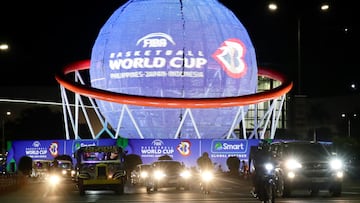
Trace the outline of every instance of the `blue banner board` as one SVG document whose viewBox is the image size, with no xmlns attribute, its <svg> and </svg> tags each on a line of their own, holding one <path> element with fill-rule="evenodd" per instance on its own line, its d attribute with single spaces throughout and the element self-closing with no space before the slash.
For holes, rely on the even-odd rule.
<svg viewBox="0 0 360 203">
<path fill-rule="evenodd" d="M 227 158 L 234 156 L 246 161 L 249 159 L 250 147 L 258 144 L 259 140 L 255 139 L 246 140 L 240 139 L 129 139 L 124 149 L 129 154 L 135 154 L 140 156 L 143 163 L 151 163 L 163 155 L 167 155 L 174 159 L 182 162 L 189 167 L 196 167 L 196 161 L 204 152 L 208 152 L 213 162 L 224 171 L 228 170 L 226 163 Z M 21 157 L 28 156 L 34 160 L 39 159 L 53 160 L 56 156 L 65 154 L 72 156 L 77 149 L 82 146 L 108 146 L 117 144 L 117 140 L 109 138 L 110 139 L 84 140 L 31 140 L 11 141 L 11 147 L 8 151 L 8 156 L 7 163 L 13 162 L 17 165 Z M 74 158 L 74 163 L 77 163 Z"/>
</svg>

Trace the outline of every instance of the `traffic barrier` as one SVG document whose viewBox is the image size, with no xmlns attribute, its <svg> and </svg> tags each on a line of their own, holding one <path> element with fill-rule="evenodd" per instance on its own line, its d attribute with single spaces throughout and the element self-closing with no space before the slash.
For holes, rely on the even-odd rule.
<svg viewBox="0 0 360 203">
<path fill-rule="evenodd" d="M 18 189 L 26 183 L 26 177 L 22 175 L 16 174 L 0 174 L 0 195 L 17 190 Z"/>
</svg>

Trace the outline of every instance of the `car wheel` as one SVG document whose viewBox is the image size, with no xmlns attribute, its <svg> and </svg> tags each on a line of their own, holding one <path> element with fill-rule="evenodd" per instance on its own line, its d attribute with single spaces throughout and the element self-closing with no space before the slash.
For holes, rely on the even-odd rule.
<svg viewBox="0 0 360 203">
<path fill-rule="evenodd" d="M 149 195 L 151 192 L 151 187 L 146 187 L 146 191 Z"/>
<path fill-rule="evenodd" d="M 125 185 L 121 184 L 117 186 L 116 191 L 115 189 L 116 194 L 121 194 L 119 195 L 124 194 L 124 186 Z"/>
<path fill-rule="evenodd" d="M 317 196 L 319 193 L 319 189 L 318 188 L 314 188 L 310 190 L 310 195 L 313 196 Z"/>
<path fill-rule="evenodd" d="M 273 203 L 275 202 L 275 198 L 276 194 L 274 185 L 271 182 L 269 185 L 269 182 L 266 186 L 265 184 L 264 193 L 265 193 L 263 197 L 264 203 Z"/>
<path fill-rule="evenodd" d="M 290 188 L 287 186 L 283 177 L 280 173 L 278 176 L 277 174 L 278 179 L 277 177 L 276 186 L 276 196 L 279 197 L 289 197 L 291 193 Z"/>
<path fill-rule="evenodd" d="M 85 189 L 83 185 L 83 181 L 84 180 L 80 179 L 78 181 L 78 187 L 79 193 L 81 196 L 85 195 Z"/>
<path fill-rule="evenodd" d="M 333 197 L 337 197 L 341 196 L 342 191 L 342 187 L 341 183 L 337 183 L 339 184 L 334 184 L 329 190 L 330 195 Z"/>
</svg>

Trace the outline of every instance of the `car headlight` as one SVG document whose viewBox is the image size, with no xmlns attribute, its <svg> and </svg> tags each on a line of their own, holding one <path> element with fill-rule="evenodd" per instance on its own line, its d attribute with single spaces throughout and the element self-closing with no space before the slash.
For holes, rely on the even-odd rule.
<svg viewBox="0 0 360 203">
<path fill-rule="evenodd" d="M 164 172 L 160 170 L 156 170 L 155 172 L 154 170 L 154 178 L 157 179 L 161 179 L 166 176 Z"/>
<path fill-rule="evenodd" d="M 213 178 L 213 173 L 210 171 L 205 171 L 201 172 L 201 179 L 204 181 L 211 181 Z"/>
<path fill-rule="evenodd" d="M 181 178 L 182 177 L 186 179 L 191 177 L 191 173 L 187 170 L 186 170 L 180 173 Z"/>
<path fill-rule="evenodd" d="M 268 173 L 269 173 L 274 169 L 274 165 L 271 163 L 266 163 L 264 166 L 267 172 Z"/>
<path fill-rule="evenodd" d="M 51 175 L 48 177 L 49 184 L 53 186 L 54 186 L 60 183 L 61 179 L 58 175 L 53 175 L 55 174 Z"/>
<path fill-rule="evenodd" d="M 146 171 L 144 171 L 140 173 L 140 177 L 143 178 L 147 178 L 148 176 L 148 172 Z"/>
<path fill-rule="evenodd" d="M 288 159 L 290 160 L 286 161 L 285 165 L 287 169 L 293 170 L 295 169 L 302 168 L 301 162 L 300 164 L 297 160 L 293 159 Z"/>
<path fill-rule="evenodd" d="M 341 160 L 339 159 L 333 159 L 330 161 L 330 165 L 331 169 L 335 170 L 339 170 L 343 168 L 343 164 Z"/>
</svg>

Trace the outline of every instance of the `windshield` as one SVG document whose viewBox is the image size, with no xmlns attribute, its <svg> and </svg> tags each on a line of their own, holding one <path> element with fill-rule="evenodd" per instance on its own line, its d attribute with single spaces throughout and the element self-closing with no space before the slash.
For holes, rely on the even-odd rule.
<svg viewBox="0 0 360 203">
<path fill-rule="evenodd" d="M 119 158 L 118 153 L 114 152 L 87 152 L 83 154 L 82 159 L 85 161 L 96 161 L 111 160 L 115 160 Z"/>
<path fill-rule="evenodd" d="M 37 169 L 49 169 L 50 167 L 50 163 L 52 162 L 48 161 L 35 161 L 33 165 L 34 168 Z"/>
<path fill-rule="evenodd" d="M 90 146 L 88 147 L 80 148 L 76 153 L 77 160 L 81 162 L 82 163 L 90 163 L 109 162 L 118 162 L 123 161 L 123 158 L 122 149 L 116 146 Z"/>
<path fill-rule="evenodd" d="M 59 163 L 59 168 L 66 169 L 71 169 L 72 168 L 72 164 L 71 163 L 61 162 L 63 163 Z"/>
<path fill-rule="evenodd" d="M 154 162 L 154 167 L 159 168 L 160 168 L 168 170 L 173 170 L 175 171 L 182 167 L 181 163 L 179 162 L 156 162 L 155 164 Z"/>
<path fill-rule="evenodd" d="M 307 144 L 298 143 L 295 143 L 291 144 L 285 145 L 284 152 L 286 155 L 290 155 L 290 156 L 294 155 L 303 157 L 307 159 L 318 159 L 321 157 L 327 157 L 330 155 L 329 153 L 323 145 L 319 144 L 311 144 L 305 143 Z"/>
</svg>

